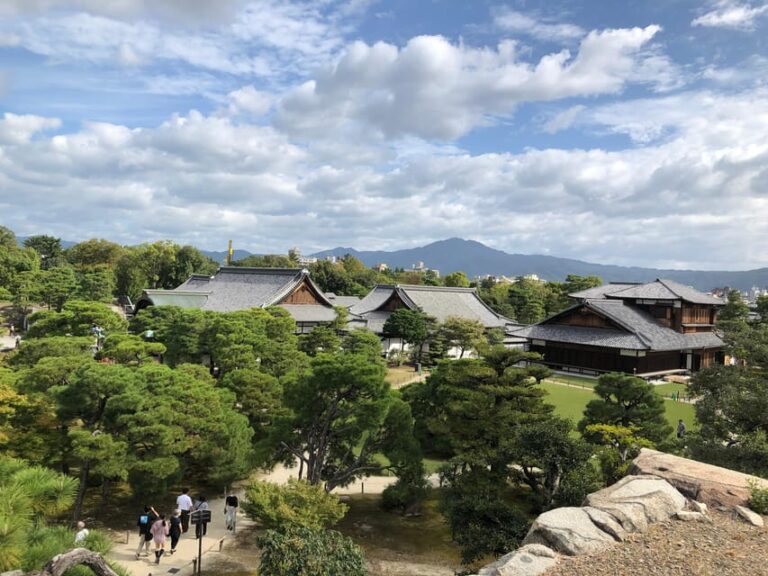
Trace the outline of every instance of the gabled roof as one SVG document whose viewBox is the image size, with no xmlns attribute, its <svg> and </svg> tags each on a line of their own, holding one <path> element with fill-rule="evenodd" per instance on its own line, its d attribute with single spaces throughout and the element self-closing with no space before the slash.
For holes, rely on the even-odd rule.
<svg viewBox="0 0 768 576">
<path fill-rule="evenodd" d="M 172 290 L 146 290 L 143 297 L 137 304 L 137 310 L 144 304 L 163 305 L 167 304 L 221 312 L 225 312 L 278 305 L 295 290 L 304 284 L 312 291 L 320 304 L 300 305 L 283 305 L 297 321 L 329 321 L 335 318 L 333 304 L 312 281 L 307 270 L 290 268 L 256 268 L 223 266 L 212 276 L 194 274 L 180 286 Z"/>
<path fill-rule="evenodd" d="M 567 343 L 629 349 L 660 351 L 722 347 L 724 342 L 714 333 L 708 332 L 683 334 L 662 325 L 648 313 L 636 307 L 625 304 L 622 300 L 595 299 L 582 302 L 540 323 L 516 333 L 523 334 L 528 338 Z M 614 323 L 615 328 L 595 328 L 558 324 L 556 320 L 583 306 Z"/>
<path fill-rule="evenodd" d="M 597 292 L 589 295 L 590 290 L 583 290 L 570 295 L 576 298 L 614 298 L 648 300 L 683 300 L 692 304 L 700 304 L 723 305 L 724 301 L 674 281 L 657 278 L 655 281 L 644 284 L 631 285 L 619 290 L 610 289 L 611 286 L 621 286 L 617 284 L 609 284 L 606 291 L 601 294 Z"/>
<path fill-rule="evenodd" d="M 568 294 L 570 297 L 581 300 L 588 299 L 602 298 L 609 294 L 627 289 L 639 285 L 636 283 L 611 283 Z"/>
<path fill-rule="evenodd" d="M 361 301 L 361 298 L 356 296 L 340 296 L 330 292 L 324 294 L 327 299 L 335 306 L 340 306 L 348 309 L 357 304 Z"/>
<path fill-rule="evenodd" d="M 455 316 L 478 321 L 486 327 L 504 327 L 512 321 L 496 313 L 483 302 L 475 289 L 401 284 L 402 285 L 378 285 L 364 298 L 350 309 L 351 313 L 366 318 L 371 329 L 378 333 L 391 312 L 379 309 L 392 298 L 399 298 L 407 308 L 421 311 L 443 323 L 448 317 Z"/>
</svg>

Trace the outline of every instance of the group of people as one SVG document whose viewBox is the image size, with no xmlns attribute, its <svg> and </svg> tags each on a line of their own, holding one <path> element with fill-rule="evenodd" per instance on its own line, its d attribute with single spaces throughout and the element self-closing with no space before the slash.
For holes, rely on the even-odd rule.
<svg viewBox="0 0 768 576">
<path fill-rule="evenodd" d="M 136 560 L 140 558 L 143 547 L 145 556 L 149 556 L 151 544 L 154 543 L 155 564 L 159 564 L 160 560 L 165 553 L 166 540 L 170 537 L 170 555 L 175 553 L 181 535 L 189 530 L 190 518 L 194 512 L 210 510 L 206 496 L 200 495 L 194 503 L 189 494 L 189 488 L 184 488 L 176 500 L 176 508 L 168 519 L 165 514 L 160 514 L 150 505 L 146 505 L 137 522 L 139 530 L 139 542 L 136 551 Z M 236 496 L 230 493 L 227 497 L 225 504 L 225 510 L 227 529 L 233 531 L 238 504 L 238 500 Z M 207 522 L 195 522 L 195 538 L 201 538 L 207 534 Z"/>
</svg>

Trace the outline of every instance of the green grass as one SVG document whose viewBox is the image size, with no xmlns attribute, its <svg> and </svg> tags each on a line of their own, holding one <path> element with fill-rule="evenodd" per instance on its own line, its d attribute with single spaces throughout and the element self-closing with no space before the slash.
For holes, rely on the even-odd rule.
<svg viewBox="0 0 768 576">
<path fill-rule="evenodd" d="M 588 402 L 596 397 L 592 391 L 564 386 L 546 382 L 541 385 L 549 394 L 545 397 L 545 401 L 554 406 L 556 415 L 572 420 L 576 424 L 583 416 L 584 410 Z M 694 406 L 690 404 L 674 402 L 670 400 L 665 400 L 666 418 L 675 429 L 680 418 L 684 421 L 689 431 L 696 427 Z"/>
<path fill-rule="evenodd" d="M 665 397 L 669 397 L 673 393 L 681 393 L 682 396 L 684 396 L 688 393 L 688 389 L 687 385 L 683 384 L 675 383 L 669 383 L 665 384 L 654 386 L 654 390 L 659 394 Z"/>
<path fill-rule="evenodd" d="M 352 538 L 358 544 L 363 547 L 367 560 L 399 560 L 456 567 L 460 562 L 458 548 L 452 541 L 449 529 L 438 509 L 439 499 L 438 491 L 433 491 L 425 502 L 420 516 L 410 517 L 383 511 L 380 505 L 380 495 L 352 495 L 346 517 L 335 527 L 341 532 Z"/>
<path fill-rule="evenodd" d="M 548 380 L 560 382 L 577 386 L 591 388 L 595 388 L 598 379 L 579 376 L 558 374 L 554 374 L 553 376 L 547 379 Z"/>
</svg>

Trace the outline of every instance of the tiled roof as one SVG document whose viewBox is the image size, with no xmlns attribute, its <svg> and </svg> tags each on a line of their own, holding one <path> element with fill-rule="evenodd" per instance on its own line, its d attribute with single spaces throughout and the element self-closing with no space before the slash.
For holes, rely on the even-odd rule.
<svg viewBox="0 0 768 576">
<path fill-rule="evenodd" d="M 510 321 L 492 310 L 481 300 L 475 289 L 471 288 L 458 288 L 423 286 L 399 285 L 400 290 L 426 314 L 435 318 L 440 322 L 444 322 L 448 317 L 455 316 L 467 319 L 477 320 L 486 327 L 503 327 Z"/>
<path fill-rule="evenodd" d="M 360 315 L 368 321 L 368 326 L 372 331 L 380 333 L 386 320 L 392 312 L 378 310 L 394 293 L 411 309 L 417 309 L 441 322 L 452 316 L 479 321 L 485 328 L 504 327 L 512 321 L 494 312 L 480 299 L 475 289 L 413 285 L 377 285 L 364 299 L 350 309 L 353 314 Z"/>
<path fill-rule="evenodd" d="M 559 324 L 555 323 L 561 313 L 543 323 L 531 327 L 515 334 L 524 334 L 530 338 L 570 343 L 609 347 L 613 348 L 642 349 L 660 351 L 722 347 L 724 342 L 714 333 L 708 332 L 683 334 L 662 325 L 648 313 L 636 307 L 626 304 L 622 300 L 594 299 L 575 306 L 568 310 L 585 306 L 608 318 L 625 330 L 604 328 L 591 328 Z"/>
<path fill-rule="evenodd" d="M 569 296 L 580 300 L 587 299 L 602 298 L 609 294 L 627 289 L 637 285 L 633 283 L 611 283 L 568 294 Z"/>
<path fill-rule="evenodd" d="M 357 304 L 361 302 L 361 298 L 356 296 L 339 296 L 333 293 L 324 293 L 325 297 L 335 306 L 340 306 L 348 309 Z"/>
<path fill-rule="evenodd" d="M 698 291 L 692 288 L 671 280 L 663 279 L 657 279 L 656 281 L 639 285 L 631 286 L 623 290 L 613 291 L 604 294 L 608 298 L 635 299 L 664 300 L 683 300 L 690 303 L 699 304 L 721 305 L 725 303 L 722 300 Z"/>
<path fill-rule="evenodd" d="M 335 317 L 333 305 L 312 282 L 306 270 L 291 268 L 258 268 L 222 266 L 214 276 L 193 275 L 184 283 L 173 290 L 147 290 L 144 295 L 155 305 L 171 304 L 186 307 L 191 307 L 220 312 L 225 312 L 276 305 L 303 282 L 307 281 L 317 294 L 321 304 L 317 305 L 290 305 L 284 306 L 297 321 L 312 322 L 332 321 Z"/>
</svg>

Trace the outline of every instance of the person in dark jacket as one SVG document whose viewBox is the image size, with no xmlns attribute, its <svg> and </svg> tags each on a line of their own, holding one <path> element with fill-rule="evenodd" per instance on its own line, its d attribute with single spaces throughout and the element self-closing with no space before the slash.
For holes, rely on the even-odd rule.
<svg viewBox="0 0 768 576">
<path fill-rule="evenodd" d="M 152 540 L 151 528 L 153 524 L 159 516 L 155 509 L 150 505 L 145 505 L 143 512 L 138 516 L 137 525 L 139 529 L 139 543 L 135 553 L 137 561 L 141 554 L 142 547 L 145 548 L 144 556 L 149 556 L 150 544 Z"/>
<path fill-rule="evenodd" d="M 171 539 L 171 545 L 170 554 L 174 554 L 180 537 L 182 532 L 181 513 L 180 509 L 176 509 L 171 517 L 169 521 L 169 535 Z"/>
</svg>

